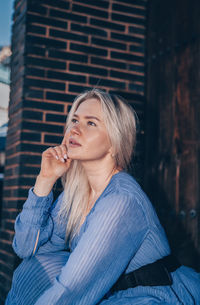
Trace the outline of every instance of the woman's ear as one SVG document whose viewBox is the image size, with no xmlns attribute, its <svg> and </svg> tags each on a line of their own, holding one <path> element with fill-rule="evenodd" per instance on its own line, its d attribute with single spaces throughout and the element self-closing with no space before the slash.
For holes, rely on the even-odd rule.
<svg viewBox="0 0 200 305">
<path fill-rule="evenodd" d="M 115 156 L 115 155 L 113 147 L 110 147 L 109 152 L 112 158 L 116 157 Z"/>
</svg>

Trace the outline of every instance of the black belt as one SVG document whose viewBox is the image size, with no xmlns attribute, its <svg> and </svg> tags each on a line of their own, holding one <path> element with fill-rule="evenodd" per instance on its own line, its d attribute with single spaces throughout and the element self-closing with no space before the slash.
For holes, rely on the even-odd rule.
<svg viewBox="0 0 200 305">
<path fill-rule="evenodd" d="M 172 279 L 171 272 L 173 272 L 178 268 L 181 266 L 181 265 L 176 258 L 172 255 L 168 255 L 154 262 L 141 267 L 139 269 L 135 270 L 134 271 L 127 274 L 122 274 L 120 277 L 111 289 L 110 292 L 113 293 L 120 290 L 125 290 L 129 288 L 133 288 L 139 286 L 165 286 L 172 285 L 173 281 Z"/>
</svg>

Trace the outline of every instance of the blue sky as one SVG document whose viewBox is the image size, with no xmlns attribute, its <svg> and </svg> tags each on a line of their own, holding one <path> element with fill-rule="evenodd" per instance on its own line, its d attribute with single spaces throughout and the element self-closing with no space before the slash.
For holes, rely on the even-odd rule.
<svg viewBox="0 0 200 305">
<path fill-rule="evenodd" d="M 0 46 L 9 45 L 10 45 L 11 35 L 12 14 L 13 8 L 13 0 L 0 0 Z"/>
</svg>

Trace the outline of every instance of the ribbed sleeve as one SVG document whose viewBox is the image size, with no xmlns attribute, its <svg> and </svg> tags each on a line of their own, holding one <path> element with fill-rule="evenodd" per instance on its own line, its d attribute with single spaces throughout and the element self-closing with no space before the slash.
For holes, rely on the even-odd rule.
<svg viewBox="0 0 200 305">
<path fill-rule="evenodd" d="M 53 196 L 52 192 L 47 196 L 43 197 L 39 197 L 34 194 L 33 189 L 30 189 L 28 197 L 25 203 L 21 212 L 16 219 L 15 226 L 15 234 L 13 242 L 13 248 L 17 255 L 22 258 L 27 258 L 34 254 L 39 247 L 41 245 L 46 242 L 51 234 L 53 226 L 52 220 L 49 216 L 49 210 L 51 206 L 53 200 Z"/>
<path fill-rule="evenodd" d="M 61 274 L 56 279 L 53 286 L 44 293 L 37 301 L 35 305 L 42 305 L 46 304 L 57 305 L 93 305 L 98 303 L 101 299 L 109 290 L 127 266 L 130 260 L 134 255 L 140 246 L 148 231 L 147 225 L 143 211 L 138 205 L 134 198 L 125 194 L 111 194 L 101 199 L 99 203 L 87 219 L 87 225 L 85 231 L 82 235 L 75 248 L 71 254 L 66 264 L 62 269 Z"/>
</svg>

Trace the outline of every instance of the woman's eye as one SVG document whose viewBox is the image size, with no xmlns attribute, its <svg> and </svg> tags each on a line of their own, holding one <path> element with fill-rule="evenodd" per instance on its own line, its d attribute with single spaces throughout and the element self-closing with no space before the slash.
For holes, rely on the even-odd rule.
<svg viewBox="0 0 200 305">
<path fill-rule="evenodd" d="M 78 122 L 77 119 L 74 118 L 70 121 L 73 123 L 77 123 Z"/>
<path fill-rule="evenodd" d="M 93 122 L 91 121 L 88 121 L 88 125 L 92 126 L 96 126 L 97 125 Z"/>
</svg>

